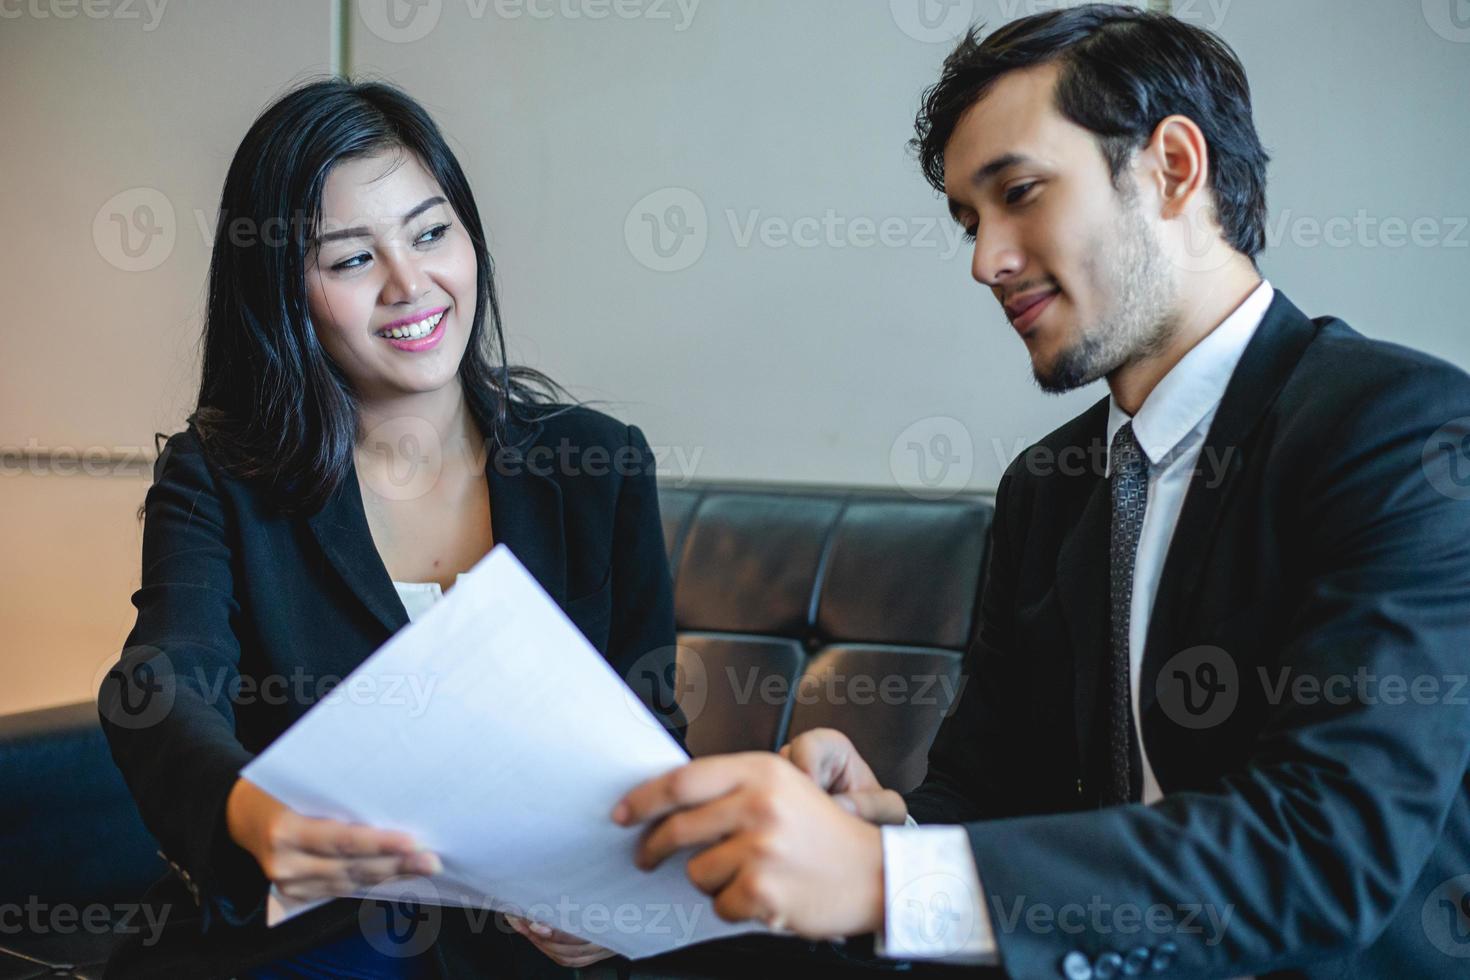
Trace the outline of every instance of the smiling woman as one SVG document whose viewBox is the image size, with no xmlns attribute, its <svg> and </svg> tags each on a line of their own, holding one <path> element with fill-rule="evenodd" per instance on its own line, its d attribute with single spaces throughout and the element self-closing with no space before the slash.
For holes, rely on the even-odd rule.
<svg viewBox="0 0 1470 980">
<path fill-rule="evenodd" d="M 408 95 L 390 85 L 331 79 L 296 88 L 267 109 L 247 132 L 227 173 L 211 268 L 198 408 L 161 453 L 147 497 L 137 621 L 98 698 L 103 729 L 145 821 L 175 871 L 144 898 L 169 914 L 162 942 L 118 946 L 107 975 L 278 977 L 561 976 L 612 954 L 571 935 L 496 922 L 488 914 L 433 915 L 434 933 L 404 941 L 397 906 L 356 899 L 331 901 L 274 931 L 263 928 L 269 892 L 306 901 L 354 895 L 401 875 L 425 877 L 429 893 L 444 863 L 402 827 L 374 828 L 297 813 L 238 775 L 243 766 L 331 689 L 320 681 L 344 676 L 446 591 L 497 543 L 508 546 L 622 677 L 672 677 L 674 634 L 671 587 L 657 502 L 653 454 L 640 430 L 576 404 L 544 374 L 504 363 L 505 343 L 485 236 L 467 180 L 432 119 Z M 681 740 L 684 721 L 664 690 L 639 691 Z M 142 718 L 136 705 L 152 703 L 158 677 L 169 677 L 167 710 Z M 595 471 L 578 463 L 581 454 L 623 462 Z M 285 703 L 241 694 L 290 687 Z M 561 466 L 529 466 L 556 444 Z"/>
</svg>

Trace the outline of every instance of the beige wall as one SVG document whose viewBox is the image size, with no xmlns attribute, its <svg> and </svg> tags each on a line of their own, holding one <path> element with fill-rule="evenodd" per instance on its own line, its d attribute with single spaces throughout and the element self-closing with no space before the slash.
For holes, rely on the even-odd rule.
<svg viewBox="0 0 1470 980">
<path fill-rule="evenodd" d="M 970 17 L 994 23 L 1053 4 L 1030 0 L 539 0 L 437 0 L 396 26 L 379 14 L 387 0 L 348 2 L 352 68 L 389 77 L 426 102 L 462 158 L 492 237 L 514 353 L 646 428 L 670 475 L 912 486 L 923 479 L 906 447 L 948 437 L 953 459 L 946 485 L 991 486 L 1018 449 L 1102 395 L 1099 388 L 1050 399 L 1031 387 L 1024 354 L 988 295 L 966 278 L 966 257 L 904 149 L 919 91 L 933 80 L 949 30 Z M 6 357 L 0 359 L 0 446 L 132 448 L 180 427 L 195 381 L 208 235 L 226 165 L 251 118 L 282 89 L 332 63 L 334 2 L 171 2 L 151 28 L 146 4 L 137 20 L 20 17 L 0 20 L 0 286 L 4 286 Z M 1362 329 L 1470 365 L 1466 156 L 1470 156 L 1462 99 L 1470 84 L 1470 31 L 1433 0 L 1174 0 L 1180 16 L 1219 30 L 1247 63 L 1272 164 L 1272 241 L 1264 271 L 1308 312 L 1339 314 Z M 95 673 L 131 628 L 144 477 L 0 475 L 0 670 L 0 712 L 92 697 Z M 172 244 L 160 238 L 132 264 L 107 217 L 162 201 L 171 212 Z M 700 233 L 663 260 L 647 230 L 674 203 Z M 926 1 L 955 18 L 931 31 L 915 12 Z M 1390 221 L 1421 228 L 1419 243 L 1392 232 Z"/>
</svg>

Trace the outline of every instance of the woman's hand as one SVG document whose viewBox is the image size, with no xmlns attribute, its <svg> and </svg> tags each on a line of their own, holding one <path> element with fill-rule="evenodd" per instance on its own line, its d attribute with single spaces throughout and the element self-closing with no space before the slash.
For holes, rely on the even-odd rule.
<svg viewBox="0 0 1470 980">
<path fill-rule="evenodd" d="M 506 918 L 515 930 L 527 939 L 552 960 L 562 966 L 572 968 L 583 968 L 615 955 L 612 951 L 584 941 L 579 938 L 539 923 L 535 923 L 507 914 Z"/>
<path fill-rule="evenodd" d="M 435 874 L 443 868 L 436 854 L 421 850 L 410 835 L 331 820 L 305 817 L 246 779 L 239 778 L 229 794 L 226 807 L 227 827 L 232 839 L 255 858 L 264 873 L 285 896 L 305 900 L 344 895 L 397 876 Z"/>
</svg>

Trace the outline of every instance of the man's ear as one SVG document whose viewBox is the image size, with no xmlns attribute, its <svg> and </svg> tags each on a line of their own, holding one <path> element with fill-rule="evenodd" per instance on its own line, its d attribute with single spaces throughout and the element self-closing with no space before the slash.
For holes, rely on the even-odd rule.
<svg viewBox="0 0 1470 980">
<path fill-rule="evenodd" d="M 1166 117 L 1156 127 L 1149 141 L 1139 154 L 1140 177 L 1154 188 L 1159 198 L 1162 218 L 1168 220 L 1186 213 L 1192 204 L 1204 202 L 1201 195 L 1208 191 L 1210 179 L 1208 145 L 1202 131 L 1194 121 L 1186 116 L 1176 114 Z"/>
</svg>

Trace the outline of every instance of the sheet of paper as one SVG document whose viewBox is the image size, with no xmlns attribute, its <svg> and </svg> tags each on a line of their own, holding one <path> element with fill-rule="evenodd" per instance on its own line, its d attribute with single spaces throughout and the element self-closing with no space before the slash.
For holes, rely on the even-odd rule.
<svg viewBox="0 0 1470 980">
<path fill-rule="evenodd" d="M 639 829 L 617 827 L 610 810 L 628 788 L 687 762 L 687 754 L 504 545 L 497 546 L 421 617 L 397 633 L 244 769 L 242 774 L 302 814 L 409 832 L 443 859 L 443 873 L 425 878 L 402 878 L 351 894 L 481 910 L 486 929 L 496 929 L 490 910 L 507 911 L 553 926 L 631 958 L 650 956 L 697 942 L 766 928 L 759 923 L 726 924 L 685 876 L 685 853 L 647 874 L 632 864 Z M 268 922 L 273 925 L 326 901 L 298 903 L 272 892 Z"/>
</svg>

